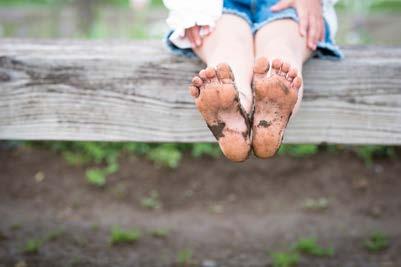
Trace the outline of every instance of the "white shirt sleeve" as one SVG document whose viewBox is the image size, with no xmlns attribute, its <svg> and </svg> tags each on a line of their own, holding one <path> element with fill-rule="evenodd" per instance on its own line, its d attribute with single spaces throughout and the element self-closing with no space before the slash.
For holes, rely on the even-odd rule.
<svg viewBox="0 0 401 267">
<path fill-rule="evenodd" d="M 185 36 L 185 29 L 189 28 L 196 25 L 214 27 L 216 22 L 220 17 L 222 13 L 223 0 L 163 0 L 164 4 L 169 11 L 169 14 L 166 22 L 173 31 L 169 38 L 171 42 L 180 48 L 189 48 L 192 46 Z"/>
</svg>

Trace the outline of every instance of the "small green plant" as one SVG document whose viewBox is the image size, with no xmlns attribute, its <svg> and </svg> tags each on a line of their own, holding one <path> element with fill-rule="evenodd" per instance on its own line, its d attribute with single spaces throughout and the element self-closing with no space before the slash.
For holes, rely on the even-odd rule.
<svg viewBox="0 0 401 267">
<path fill-rule="evenodd" d="M 366 240 L 365 241 L 364 245 L 366 249 L 370 252 L 379 252 L 384 250 L 388 248 L 390 243 L 388 236 L 380 232 L 375 232 Z"/>
<path fill-rule="evenodd" d="M 42 240 L 36 239 L 29 239 L 25 244 L 23 250 L 26 253 L 38 253 L 43 243 Z"/>
<path fill-rule="evenodd" d="M 69 165 L 74 166 L 81 166 L 90 162 L 91 161 L 90 157 L 82 153 L 77 153 L 70 151 L 64 151 L 62 154 L 65 160 Z"/>
<path fill-rule="evenodd" d="M 195 143 L 193 145 L 191 153 L 193 157 L 198 158 L 204 155 L 207 155 L 212 157 L 215 158 L 219 157 L 221 155 L 221 151 L 218 145 L 214 144 L 206 143 Z"/>
<path fill-rule="evenodd" d="M 86 170 L 85 174 L 87 182 L 93 185 L 100 186 L 98 187 L 104 186 L 106 182 L 106 178 L 107 174 L 104 170 L 105 169 L 94 168 L 93 168 Z"/>
<path fill-rule="evenodd" d="M 180 150 L 173 144 L 161 144 L 161 145 L 157 147 L 150 150 L 147 157 L 158 165 L 165 166 L 165 167 L 174 168 L 178 167 L 178 165 L 182 157 L 182 154 Z"/>
<path fill-rule="evenodd" d="M 155 229 L 151 231 L 150 232 L 151 236 L 158 238 L 162 238 L 163 239 L 167 237 L 169 233 L 169 230 L 164 228 L 157 228 L 159 229 Z"/>
<path fill-rule="evenodd" d="M 328 256 L 333 256 L 334 254 L 334 249 L 332 248 L 325 248 L 318 245 L 315 238 L 303 238 L 305 239 L 301 239 L 296 243 L 294 244 L 293 248 L 297 251 L 308 255 L 321 257 Z"/>
<path fill-rule="evenodd" d="M 395 156 L 395 151 L 393 147 L 376 145 L 371 145 L 367 146 L 356 146 L 354 149 L 356 153 L 364 162 L 367 166 L 373 165 L 372 164 L 374 159 L 378 157 L 385 158 L 394 158 Z"/>
<path fill-rule="evenodd" d="M 296 266 L 299 262 L 299 255 L 295 252 L 273 252 L 275 253 L 271 253 L 272 260 L 272 266 L 275 267 L 291 267 Z"/>
<path fill-rule="evenodd" d="M 122 244 L 127 243 L 134 243 L 140 239 L 141 235 L 140 231 L 137 229 L 124 230 L 119 227 L 114 227 L 111 232 L 111 239 L 110 241 L 112 245 Z"/>
<path fill-rule="evenodd" d="M 182 266 L 189 266 L 191 264 L 193 255 L 192 251 L 188 249 L 182 249 L 184 250 L 180 250 L 177 255 L 177 262 Z"/>
<path fill-rule="evenodd" d="M 115 162 L 110 162 L 106 168 L 91 168 L 86 171 L 86 178 L 89 183 L 100 187 L 105 185 L 106 183 L 107 176 L 114 173 L 118 171 L 119 165 Z"/>
<path fill-rule="evenodd" d="M 141 206 L 145 208 L 153 210 L 161 208 L 161 203 L 159 199 L 159 195 L 157 191 L 156 190 L 152 190 L 149 194 L 149 196 L 143 197 L 141 200 Z"/>
</svg>

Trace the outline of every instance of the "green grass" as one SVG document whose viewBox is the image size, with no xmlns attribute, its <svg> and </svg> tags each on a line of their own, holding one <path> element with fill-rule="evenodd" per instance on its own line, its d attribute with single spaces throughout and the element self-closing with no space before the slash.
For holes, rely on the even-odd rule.
<svg viewBox="0 0 401 267">
<path fill-rule="evenodd" d="M 370 252 L 380 252 L 385 250 L 389 247 L 390 243 L 389 237 L 384 234 L 385 233 L 379 232 L 374 232 L 364 243 L 364 247 Z"/>
<path fill-rule="evenodd" d="M 394 158 L 397 156 L 396 155 L 394 147 L 383 146 L 377 145 L 370 145 L 368 146 L 355 146 L 354 149 L 355 152 L 358 156 L 360 158 L 364 161 L 367 166 L 369 166 L 373 164 L 375 158 Z"/>
<path fill-rule="evenodd" d="M 141 235 L 140 231 L 137 229 L 133 229 L 125 230 L 117 226 L 111 230 L 111 235 L 110 242 L 112 245 L 123 244 L 131 244 L 136 242 L 140 239 Z"/>
<path fill-rule="evenodd" d="M 303 254 L 308 255 L 320 257 L 333 256 L 334 254 L 334 249 L 332 248 L 325 248 L 318 245 L 315 238 L 303 238 L 298 241 L 298 242 L 294 244 L 293 249 Z"/>
<path fill-rule="evenodd" d="M 119 167 L 118 163 L 114 161 L 108 164 L 107 167 L 103 168 L 90 168 L 86 170 L 85 174 L 87 182 L 93 185 L 99 186 L 100 187 L 105 185 L 106 183 L 107 176 L 112 174 L 118 171 Z"/>
<path fill-rule="evenodd" d="M 34 254 L 38 253 L 43 243 L 43 241 L 38 239 L 29 239 L 25 244 L 23 248 L 23 252 L 28 253 L 34 253 Z"/>
<path fill-rule="evenodd" d="M 177 254 L 177 263 L 182 266 L 186 266 L 190 265 L 192 261 L 193 255 L 192 251 L 188 249 L 182 249 L 184 250 L 180 250 Z"/>
<path fill-rule="evenodd" d="M 159 209 L 163 206 L 162 205 L 159 199 L 159 195 L 157 191 L 155 190 L 154 190 L 150 192 L 148 196 L 142 198 L 140 202 L 142 207 L 153 210 L 158 209 Z"/>
<path fill-rule="evenodd" d="M 271 253 L 272 261 L 272 266 L 275 267 L 292 267 L 297 266 L 297 265 L 299 262 L 300 257 L 299 257 L 298 253 L 291 251 L 287 252 L 275 252 Z"/>
</svg>

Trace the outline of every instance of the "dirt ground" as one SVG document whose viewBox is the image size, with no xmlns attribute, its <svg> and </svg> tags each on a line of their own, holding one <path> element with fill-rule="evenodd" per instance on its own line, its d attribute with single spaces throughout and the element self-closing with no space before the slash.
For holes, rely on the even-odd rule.
<svg viewBox="0 0 401 267">
<path fill-rule="evenodd" d="M 323 152 L 304 158 L 279 157 L 269 160 L 252 159 L 245 163 L 235 164 L 223 159 L 191 159 L 187 157 L 176 170 L 154 167 L 149 161 L 133 156 L 126 156 L 121 162 L 120 171 L 111 177 L 104 188 L 98 188 L 85 182 L 85 168 L 68 166 L 62 157 L 52 152 L 35 149 L 10 149 L 0 148 L 0 266 L 131 266 L 176 266 L 178 252 L 186 248 L 193 252 L 194 266 L 216 267 L 229 266 L 271 266 L 272 259 L 268 252 L 283 251 L 300 238 L 316 237 L 321 244 L 335 248 L 335 256 L 323 258 L 302 255 L 298 266 L 311 267 L 401 267 L 401 164 L 395 159 L 377 160 L 373 166 L 367 167 L 360 159 L 348 152 L 336 154 Z M 110 246 L 110 229 L 117 225 L 126 228 L 134 227 L 141 230 L 142 236 L 136 244 Z M 390 248 L 378 253 L 369 253 L 364 247 L 364 240 L 373 232 L 379 230 L 390 236 Z M 155 210 L 145 209 L 140 201 L 153 190 L 158 191 L 162 208 Z M 59 233 L 42 244 L 37 254 L 22 251 L 28 239 L 41 239 L 55 232 Z M 305 200 L 309 199 L 326 198 L 328 202 L 327 208 L 315 210 L 305 207 Z M 153 238 L 148 232 L 160 228 L 170 229 L 167 238 Z"/>
</svg>

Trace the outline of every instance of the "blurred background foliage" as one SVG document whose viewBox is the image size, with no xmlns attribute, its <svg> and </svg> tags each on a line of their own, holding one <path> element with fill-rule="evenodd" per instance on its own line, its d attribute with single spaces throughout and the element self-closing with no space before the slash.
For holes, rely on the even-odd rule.
<svg viewBox="0 0 401 267">
<path fill-rule="evenodd" d="M 0 0 L 0 37 L 27 38 L 73 38 L 96 39 L 161 39 L 168 29 L 164 21 L 167 14 L 162 4 L 162 0 L 155 0 L 149 1 L 148 5 L 138 8 L 128 0 Z M 199 143 L 195 144 L 159 144 L 124 142 L 119 143 L 97 142 L 7 142 L 6 146 L 32 146 L 53 150 L 62 155 L 70 165 L 81 165 L 87 167 L 86 178 L 89 183 L 102 187 L 107 182 L 107 176 L 119 171 L 118 159 L 125 154 L 132 154 L 146 158 L 156 165 L 171 168 L 176 168 L 184 156 L 195 157 L 207 156 L 216 158 L 221 156 L 220 150 L 216 144 Z M 339 21 L 338 43 L 342 45 L 353 44 L 376 44 L 401 45 L 401 35 L 397 34 L 401 25 L 401 0 L 341 0 L 337 6 Z M 385 146 L 354 146 L 332 145 L 282 145 L 278 155 L 298 157 L 312 155 L 320 151 L 326 151 L 332 153 L 339 153 L 348 151 L 359 156 L 367 165 L 371 165 L 374 160 L 379 157 L 396 157 L 398 148 Z"/>
</svg>

